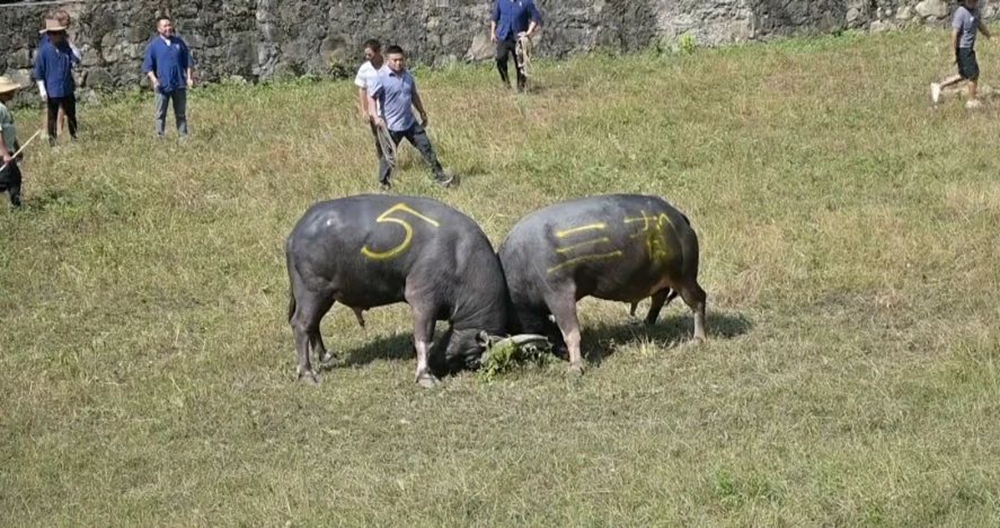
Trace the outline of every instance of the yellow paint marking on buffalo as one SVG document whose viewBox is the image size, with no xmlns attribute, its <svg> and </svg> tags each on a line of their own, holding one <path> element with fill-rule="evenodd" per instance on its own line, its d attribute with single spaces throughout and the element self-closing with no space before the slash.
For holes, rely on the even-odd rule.
<svg viewBox="0 0 1000 528">
<path fill-rule="evenodd" d="M 399 212 L 408 213 L 419 219 L 424 221 L 436 228 L 440 227 L 440 224 L 435 220 L 424 215 L 413 209 L 404 203 L 398 203 L 383 213 L 376 219 L 376 223 L 383 223 L 387 222 L 397 224 L 403 227 L 405 233 L 403 241 L 397 246 L 386 251 L 378 252 L 370 249 L 366 246 L 361 249 L 361 254 L 370 259 L 375 260 L 388 260 L 396 257 L 407 250 L 412 243 L 413 233 L 413 227 L 408 221 L 398 218 L 389 217 L 392 213 Z"/>
<path fill-rule="evenodd" d="M 623 251 L 615 251 L 610 253 L 590 255 L 587 255 L 571 259 L 552 267 L 548 268 L 547 273 L 552 273 L 561 269 L 581 263 L 602 260 L 610 260 L 623 257 Z"/>
<path fill-rule="evenodd" d="M 574 234 L 587 231 L 596 230 L 602 230 L 607 228 L 607 223 L 602 222 L 592 224 L 568 229 L 561 231 L 557 231 L 554 235 L 558 238 L 565 238 Z"/>
<path fill-rule="evenodd" d="M 587 246 L 594 244 L 603 243 L 609 243 L 610 239 L 607 237 L 603 237 L 591 240 L 582 242 L 572 245 L 556 249 L 556 253 L 567 253 L 579 248 Z"/>
</svg>

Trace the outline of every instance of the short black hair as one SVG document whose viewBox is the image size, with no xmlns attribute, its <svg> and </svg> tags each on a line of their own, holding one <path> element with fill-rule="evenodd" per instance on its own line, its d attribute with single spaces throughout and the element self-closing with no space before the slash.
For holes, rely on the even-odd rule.
<svg viewBox="0 0 1000 528">
<path fill-rule="evenodd" d="M 381 43 L 376 39 L 372 38 L 364 42 L 364 49 L 370 49 L 375 52 L 381 52 Z"/>
<path fill-rule="evenodd" d="M 173 22 L 172 21 L 172 20 L 169 16 L 163 15 L 156 17 L 156 26 L 158 27 L 161 21 L 165 20 Z"/>
<path fill-rule="evenodd" d="M 396 54 L 405 55 L 404 50 L 400 46 L 396 45 L 391 45 L 386 48 L 385 55 L 389 55 Z"/>
</svg>

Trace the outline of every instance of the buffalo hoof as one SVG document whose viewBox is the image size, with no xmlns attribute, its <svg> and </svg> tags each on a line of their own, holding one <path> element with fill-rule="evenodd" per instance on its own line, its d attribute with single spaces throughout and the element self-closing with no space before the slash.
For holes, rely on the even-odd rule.
<svg viewBox="0 0 1000 528">
<path fill-rule="evenodd" d="M 417 376 L 416 382 L 422 387 L 428 389 L 434 388 L 440 384 L 440 380 L 432 374 L 425 372 Z"/>
<path fill-rule="evenodd" d="M 299 372 L 298 381 L 307 385 L 316 386 L 320 383 L 316 373 L 312 371 L 300 373 Z"/>
<path fill-rule="evenodd" d="M 577 378 L 581 377 L 584 373 L 584 367 L 582 363 L 578 363 L 576 364 L 570 364 L 566 372 L 566 376 Z"/>
</svg>

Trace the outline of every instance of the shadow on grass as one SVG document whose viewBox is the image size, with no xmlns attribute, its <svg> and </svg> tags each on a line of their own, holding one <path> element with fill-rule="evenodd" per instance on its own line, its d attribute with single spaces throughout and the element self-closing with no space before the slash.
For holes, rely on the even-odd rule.
<svg viewBox="0 0 1000 528">
<path fill-rule="evenodd" d="M 339 350 L 339 359 L 320 366 L 320 371 L 326 371 L 335 369 L 366 365 L 379 360 L 409 360 L 415 358 L 415 351 L 412 344 L 412 334 L 403 333 L 379 337 L 358 348 L 350 350 Z"/>
<path fill-rule="evenodd" d="M 609 325 L 605 324 L 583 329 L 581 348 L 584 356 L 590 364 L 597 365 L 615 352 L 615 344 L 629 343 L 639 340 L 644 340 L 667 344 L 686 342 L 693 338 L 693 318 L 690 313 L 680 313 L 661 317 L 656 325 L 650 326 L 630 321 Z M 752 329 L 753 323 L 744 315 L 708 312 L 707 317 L 706 328 L 708 340 L 731 339 L 747 333 Z"/>
</svg>

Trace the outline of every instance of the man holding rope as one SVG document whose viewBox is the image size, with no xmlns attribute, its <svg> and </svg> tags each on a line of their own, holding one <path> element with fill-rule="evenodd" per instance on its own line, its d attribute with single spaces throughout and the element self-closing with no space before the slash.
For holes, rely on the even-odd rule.
<svg viewBox="0 0 1000 528">
<path fill-rule="evenodd" d="M 404 137 L 418 149 L 433 171 L 435 184 L 444 187 L 450 187 L 455 177 L 445 172 L 437 158 L 425 129 L 429 122 L 427 114 L 417 90 L 414 78 L 406 68 L 404 51 L 398 46 L 393 45 L 386 49 L 385 64 L 368 86 L 368 103 L 369 113 L 377 128 L 387 131 L 392 147 L 397 146 Z M 394 163 L 389 158 L 390 153 L 384 147 L 379 166 L 379 181 L 382 191 L 388 191 L 391 187 L 390 178 Z M 416 120 L 413 111 L 414 106 L 422 117 L 420 124 Z"/>
<path fill-rule="evenodd" d="M 379 131 L 368 109 L 369 86 L 376 80 L 379 70 L 384 66 L 384 60 L 381 53 L 381 43 L 375 39 L 370 39 L 364 43 L 364 53 L 365 61 L 359 69 L 355 79 L 355 84 L 358 88 L 359 96 L 359 104 L 362 121 L 368 125 L 374 138 L 377 158 L 381 159 L 383 155 L 383 149 L 380 143 Z"/>
<path fill-rule="evenodd" d="M 543 20 L 533 0 L 495 0 L 491 22 L 491 39 L 496 45 L 496 62 L 501 79 L 505 86 L 510 87 L 507 63 L 509 55 L 514 55 L 517 80 L 517 89 L 522 93 L 525 89 L 527 79 L 524 70 L 523 60 L 517 52 L 518 42 L 522 39 L 530 39 Z"/>
<path fill-rule="evenodd" d="M 21 186 L 22 178 L 20 170 L 17 164 L 17 153 L 20 148 L 17 138 L 17 129 L 12 115 L 6 105 L 16 94 L 21 87 L 6 76 L 0 76 L 0 155 L 2 159 L 0 173 L 0 192 L 8 191 L 11 204 L 15 207 L 21 207 Z"/>
</svg>

